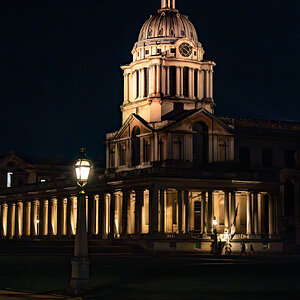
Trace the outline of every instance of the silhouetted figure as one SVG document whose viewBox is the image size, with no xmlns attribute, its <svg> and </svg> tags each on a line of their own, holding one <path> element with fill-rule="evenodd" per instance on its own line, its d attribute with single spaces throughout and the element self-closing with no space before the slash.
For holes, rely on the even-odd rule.
<svg viewBox="0 0 300 300">
<path fill-rule="evenodd" d="M 246 252 L 246 248 L 245 243 L 242 243 L 241 246 L 241 252 L 240 256 L 244 255 L 242 254 L 247 255 Z"/>
<path fill-rule="evenodd" d="M 250 255 L 253 255 L 254 253 L 254 248 L 252 244 L 250 246 Z"/>
</svg>

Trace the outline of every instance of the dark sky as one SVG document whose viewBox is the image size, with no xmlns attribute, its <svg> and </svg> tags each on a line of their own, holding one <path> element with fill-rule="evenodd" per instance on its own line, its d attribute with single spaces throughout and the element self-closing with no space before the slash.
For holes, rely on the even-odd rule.
<svg viewBox="0 0 300 300">
<path fill-rule="evenodd" d="M 11 149 L 28 156 L 63 156 L 72 158 L 76 155 L 80 146 L 85 144 L 92 159 L 104 159 L 104 148 L 105 132 L 115 131 L 120 127 L 121 116 L 119 107 L 122 103 L 123 87 L 123 76 L 119 66 L 131 62 L 131 50 L 138 36 L 139 31 L 144 21 L 160 7 L 160 0 L 116 0 L 112 1 L 96 0 L 9 0 L 0 3 L 0 99 L 1 103 L 0 136 L 0 153 L 6 153 Z M 206 50 L 205 58 L 216 61 L 214 89 L 217 106 L 217 114 L 300 121 L 299 86 L 299 65 L 296 54 L 299 50 L 299 34 L 296 30 L 300 1 L 290 0 L 177 0 L 176 5 L 182 13 L 187 14 L 196 27 L 200 41 Z"/>
</svg>

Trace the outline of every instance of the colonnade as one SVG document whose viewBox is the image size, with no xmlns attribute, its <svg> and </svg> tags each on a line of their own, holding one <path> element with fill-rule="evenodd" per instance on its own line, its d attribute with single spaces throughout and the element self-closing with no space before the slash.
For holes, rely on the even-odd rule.
<svg viewBox="0 0 300 300">
<path fill-rule="evenodd" d="M 200 99 L 207 98 L 213 98 L 213 71 L 210 69 L 201 69 L 189 67 L 177 66 L 166 66 L 158 64 L 154 64 L 147 68 L 136 69 L 131 73 L 124 73 L 124 99 L 125 103 L 135 100 L 147 97 L 159 97 L 174 96 L 180 98 Z M 186 81 L 188 87 L 186 92 L 184 92 L 184 85 Z M 173 92 L 173 85 L 175 85 Z"/>
<path fill-rule="evenodd" d="M 117 190 L 106 193 L 92 194 L 87 194 L 87 226 L 89 235 L 100 238 L 122 238 L 146 235 L 150 237 L 174 235 L 183 236 L 188 236 L 197 229 L 195 217 L 195 205 L 192 192 L 185 189 L 169 190 L 154 188 L 142 188 L 133 190 Z M 65 197 L 55 197 L 48 199 L 34 199 L 26 201 L 12 201 L 2 202 L 0 206 L 0 221 L 1 237 L 12 238 L 36 238 L 55 237 L 60 238 L 73 236 L 76 232 L 77 214 L 77 196 L 67 196 Z M 269 194 L 268 211 L 269 228 L 259 232 L 258 222 L 259 218 L 258 201 L 258 192 L 247 192 L 247 200 L 245 204 L 239 199 L 239 205 L 246 205 L 246 232 L 249 236 L 267 232 L 271 235 L 275 234 L 275 208 L 273 199 Z M 213 230 L 213 225 L 215 201 L 213 190 L 202 190 L 197 201 L 201 204 L 201 217 L 198 225 L 201 234 L 211 234 Z M 234 221 L 237 209 L 236 198 L 236 191 L 222 191 L 224 202 L 224 227 L 218 227 L 218 231 L 230 228 Z M 265 213 L 262 209 L 263 205 L 260 205 L 260 220 Z"/>
</svg>

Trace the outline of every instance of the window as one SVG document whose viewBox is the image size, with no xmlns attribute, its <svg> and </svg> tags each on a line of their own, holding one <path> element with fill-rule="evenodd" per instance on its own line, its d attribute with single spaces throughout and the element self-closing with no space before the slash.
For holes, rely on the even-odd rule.
<svg viewBox="0 0 300 300">
<path fill-rule="evenodd" d="M 171 96 L 175 96 L 176 94 L 176 67 L 172 66 L 171 68 L 170 66 L 170 94 Z"/>
<path fill-rule="evenodd" d="M 170 52 L 175 54 L 176 52 L 176 48 L 172 48 Z"/>
<path fill-rule="evenodd" d="M 221 140 L 219 144 L 219 161 L 223 162 L 227 160 L 227 159 L 228 153 L 227 155 L 228 149 L 228 145 L 226 141 L 225 140 Z"/>
<path fill-rule="evenodd" d="M 295 166 L 295 152 L 293 151 L 286 151 L 285 154 L 285 167 L 290 168 L 294 168 Z"/>
<path fill-rule="evenodd" d="M 145 88 L 144 95 L 146 98 L 149 94 L 149 69 L 147 68 L 144 69 L 145 73 L 145 79 L 144 86 Z"/>
<path fill-rule="evenodd" d="M 140 95 L 140 83 L 139 85 L 140 81 L 140 74 L 138 69 L 136 72 L 136 97 L 137 99 Z"/>
<path fill-rule="evenodd" d="M 146 50 L 145 53 L 147 55 L 149 55 L 149 50 Z"/>
<path fill-rule="evenodd" d="M 161 49 L 157 49 L 157 54 L 161 54 Z"/>
<path fill-rule="evenodd" d="M 140 139 L 138 136 L 140 133 L 140 128 L 137 126 L 135 126 L 132 131 L 132 165 L 135 166 L 139 165 L 140 163 Z"/>
<path fill-rule="evenodd" d="M 189 95 L 189 69 L 188 67 L 184 67 L 183 72 L 183 95 L 186 97 L 190 96 Z"/>
<path fill-rule="evenodd" d="M 110 150 L 110 166 L 111 168 L 115 168 L 115 146 L 112 146 Z"/>
<path fill-rule="evenodd" d="M 284 216 L 290 217 L 291 216 L 295 216 L 295 192 L 293 183 L 289 180 L 284 184 Z"/>
<path fill-rule="evenodd" d="M 203 123 L 198 122 L 194 124 L 193 129 L 194 133 L 193 134 L 193 161 L 195 165 L 198 165 L 202 163 L 207 163 L 208 161 L 208 127 Z"/>
<path fill-rule="evenodd" d="M 146 140 L 144 140 L 144 153 L 143 151 L 144 156 L 143 158 L 144 162 L 149 162 L 150 160 L 150 142 Z"/>
<path fill-rule="evenodd" d="M 45 183 L 46 181 L 46 179 L 40 179 L 41 184 L 42 183 Z"/>
<path fill-rule="evenodd" d="M 177 160 L 181 160 L 183 159 L 182 154 L 183 154 L 182 147 L 183 143 L 181 137 L 176 137 L 178 138 L 175 138 L 173 145 L 173 159 Z"/>
<path fill-rule="evenodd" d="M 159 143 L 159 149 L 160 161 L 163 161 L 165 159 L 164 150 L 164 143 L 162 139 L 161 139 Z"/>
<path fill-rule="evenodd" d="M 13 179 L 13 173 L 11 172 L 7 172 L 7 187 L 10 188 L 12 187 Z"/>
<path fill-rule="evenodd" d="M 122 144 L 120 148 L 120 166 L 124 166 L 126 161 L 126 145 L 124 144 Z"/>
<path fill-rule="evenodd" d="M 249 165 L 250 163 L 250 149 L 246 147 L 241 147 L 239 150 L 239 160 L 240 164 L 245 165 Z"/>
<path fill-rule="evenodd" d="M 262 154 L 262 163 L 264 167 L 271 167 L 273 163 L 273 151 L 270 149 L 263 149 Z"/>
<path fill-rule="evenodd" d="M 194 70 L 194 95 L 197 99 L 198 97 L 198 70 Z"/>
</svg>

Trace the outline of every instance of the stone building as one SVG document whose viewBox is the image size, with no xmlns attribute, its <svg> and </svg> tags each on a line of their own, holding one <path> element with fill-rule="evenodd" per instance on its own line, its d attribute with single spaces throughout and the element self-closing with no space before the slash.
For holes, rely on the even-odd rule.
<svg viewBox="0 0 300 300">
<path fill-rule="evenodd" d="M 151 243 L 155 250 L 181 250 L 210 251 L 215 231 L 220 241 L 225 242 L 231 238 L 232 250 L 239 251 L 241 242 L 254 245 L 257 251 L 283 251 L 285 247 L 300 245 L 300 123 L 217 116 L 214 111 L 215 105 L 213 94 L 213 75 L 215 63 L 204 59 L 204 49 L 198 38 L 196 30 L 190 20 L 175 8 L 175 0 L 161 0 L 161 9 L 147 20 L 140 31 L 139 38 L 132 50 L 133 60 L 130 64 L 122 67 L 124 75 L 124 100 L 121 106 L 123 120 L 120 130 L 106 135 L 106 168 L 104 173 L 97 167 L 87 188 L 87 219 L 90 237 L 101 239 L 120 239 Z M 75 234 L 77 214 L 76 188 L 70 172 L 63 168 L 46 182 L 39 182 L 44 175 L 28 175 L 31 185 L 7 186 L 0 191 L 1 211 L 1 235 L 7 238 L 68 238 Z M 3 178 L 9 178 L 13 172 L 3 163 L 1 167 Z M 70 174 L 70 180 L 54 180 L 64 174 Z M 25 164 L 24 168 L 31 174 L 31 166 Z"/>
</svg>

